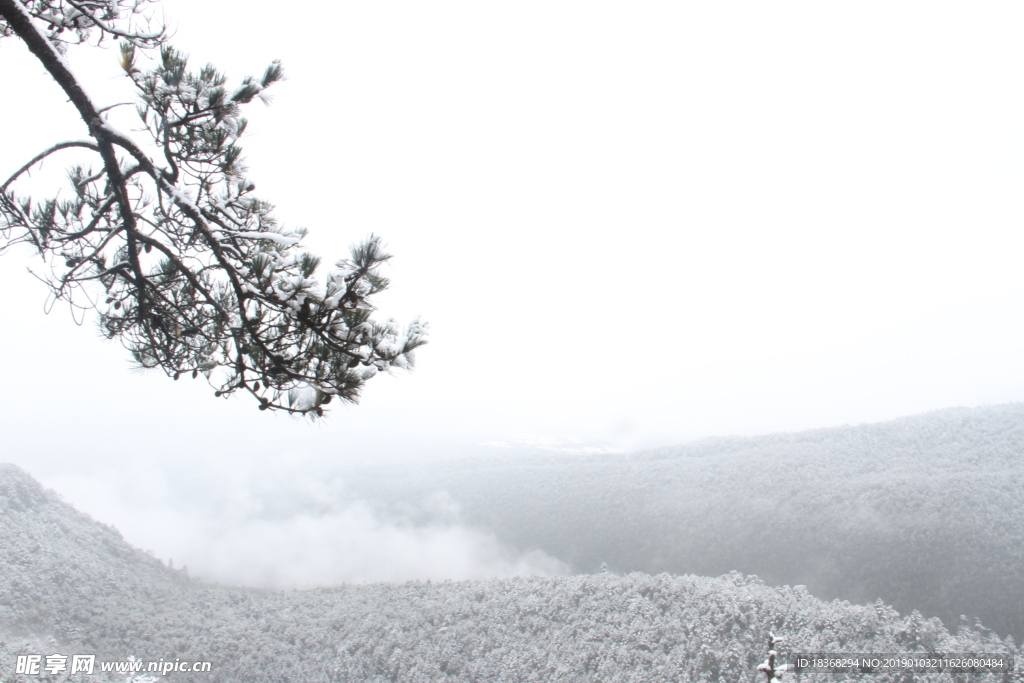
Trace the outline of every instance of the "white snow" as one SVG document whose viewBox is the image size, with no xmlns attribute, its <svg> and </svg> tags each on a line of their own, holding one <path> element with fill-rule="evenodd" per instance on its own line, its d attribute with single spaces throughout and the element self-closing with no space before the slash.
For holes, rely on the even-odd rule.
<svg viewBox="0 0 1024 683">
<path fill-rule="evenodd" d="M 290 236 L 269 232 L 239 232 L 234 234 L 239 237 L 254 239 L 266 239 L 277 243 L 283 246 L 292 246 L 298 243 L 301 239 L 300 237 Z"/>
</svg>

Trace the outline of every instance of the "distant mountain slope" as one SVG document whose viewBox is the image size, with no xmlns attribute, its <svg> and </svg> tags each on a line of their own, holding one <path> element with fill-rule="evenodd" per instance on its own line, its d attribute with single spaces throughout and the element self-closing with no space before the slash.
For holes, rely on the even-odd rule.
<svg viewBox="0 0 1024 683">
<path fill-rule="evenodd" d="M 444 464 L 352 472 L 350 494 L 385 501 L 399 511 L 404 504 L 444 490 L 461 505 L 465 521 L 493 531 L 503 540 L 525 550 L 539 548 L 587 572 L 606 562 L 615 570 L 716 575 L 733 570 L 759 575 L 772 584 L 806 584 L 815 596 L 867 602 L 880 598 L 904 611 L 916 609 L 955 625 L 960 614 L 980 617 L 986 626 L 1024 640 L 1024 602 L 1012 596 L 1024 596 L 1024 403 L 974 409 L 951 409 L 882 423 L 749 438 L 715 439 L 633 455 L 592 455 L 588 456 L 500 454 Z"/>
<path fill-rule="evenodd" d="M 637 682 L 761 680 L 753 668 L 763 657 L 767 630 L 788 635 L 787 651 L 904 652 L 961 652 L 1017 654 L 1013 644 L 965 626 L 952 636 L 938 620 L 901 616 L 882 604 L 863 606 L 817 600 L 801 587 L 772 589 L 757 579 L 735 573 L 715 579 L 692 576 L 588 575 L 551 579 L 529 578 L 459 583 L 350 586 L 299 592 L 274 593 L 202 585 L 164 567 L 122 542 L 115 532 L 82 516 L 14 467 L 1 466 L 0 483 L 0 627 L 19 629 L 22 635 L 53 635 L 53 652 L 95 651 L 103 660 L 136 656 L 145 661 L 181 659 L 211 661 L 210 674 L 170 674 L 166 680 L 255 682 L 520 681 Z M 6 681 L 39 681 L 39 677 L 14 675 L 14 657 L 22 652 L 14 639 L 0 640 L 0 676 Z M 915 678 L 919 680 L 952 681 L 947 675 Z M 875 676 L 874 681 L 900 680 L 899 676 Z"/>
<path fill-rule="evenodd" d="M 116 530 L 96 522 L 62 501 L 17 467 L 0 463 L 0 624 L 9 636 L 50 633 L 59 626 L 67 636 L 104 639 L 108 634 L 92 630 L 79 633 L 74 624 L 96 623 L 97 616 L 130 612 L 140 603 L 165 601 L 188 592 L 192 585 L 183 574 L 171 570 L 152 557 L 128 545 Z"/>
</svg>

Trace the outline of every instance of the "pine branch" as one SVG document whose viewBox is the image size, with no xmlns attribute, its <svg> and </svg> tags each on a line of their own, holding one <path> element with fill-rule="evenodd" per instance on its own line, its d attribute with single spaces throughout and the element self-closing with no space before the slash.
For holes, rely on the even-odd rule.
<svg viewBox="0 0 1024 683">
<path fill-rule="evenodd" d="M 339 261 L 322 294 L 313 290 L 319 259 L 298 250 L 304 232 L 279 233 L 269 204 L 252 196 L 254 185 L 245 179 L 239 139 L 247 126 L 239 107 L 257 97 L 266 101 L 266 89 L 284 77 L 279 63 L 271 64 L 260 79 L 246 78 L 229 96 L 225 78 L 209 65 L 195 74 L 187 70 L 187 57 L 161 42 L 158 66 L 146 73 L 136 67 L 135 52 L 146 36 L 122 44 L 122 67 L 140 94 L 139 116 L 169 166 L 161 169 L 134 139 L 110 126 L 74 77 L 58 48 L 33 22 L 49 0 L 40 0 L 32 13 L 18 0 L 0 0 L 0 33 L 21 37 L 65 92 L 87 126 L 94 142 L 67 142 L 50 147 L 16 172 L 0 192 L 0 231 L 8 242 L 32 241 L 54 271 L 48 281 L 54 295 L 80 308 L 98 308 L 104 334 L 122 340 L 142 367 L 159 368 L 176 379 L 183 373 L 204 374 L 223 396 L 242 390 L 258 398 L 260 408 L 319 416 L 334 397 L 354 403 L 366 379 L 393 367 L 412 368 L 414 350 L 426 342 L 427 326 L 415 320 L 403 333 L 393 322 L 373 322 L 370 298 L 389 285 L 377 269 L 390 258 L 376 236 L 353 248 L 351 259 Z M 75 198 L 34 203 L 9 191 L 33 165 L 59 150 L 78 145 L 98 152 L 103 163 L 98 173 L 75 166 L 69 175 Z M 117 35 L 110 27 L 118 17 L 97 17 L 86 0 L 75 0 L 89 27 Z M 104 304 L 96 305 L 82 287 L 99 283 L 107 292 Z M 79 293 L 87 297 L 88 306 L 74 302 Z M 25 233 L 11 236 L 14 227 Z"/>
</svg>

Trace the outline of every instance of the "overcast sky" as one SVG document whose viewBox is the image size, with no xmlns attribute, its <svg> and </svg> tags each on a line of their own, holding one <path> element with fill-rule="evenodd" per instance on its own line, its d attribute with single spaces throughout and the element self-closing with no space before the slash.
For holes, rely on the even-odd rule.
<svg viewBox="0 0 1024 683">
<path fill-rule="evenodd" d="M 208 386 L 131 372 L 125 350 L 100 338 L 91 319 L 78 328 L 64 307 L 43 315 L 44 288 L 24 272 L 27 254 L 8 254 L 0 262 L 6 390 L 1 396 L 5 455 L 88 511 L 164 557 L 177 547 L 154 529 L 185 528 L 158 516 L 178 513 L 175 490 L 149 496 L 124 493 L 138 475 L 160 490 L 160 474 L 185 467 L 243 480 L 257 472 L 301 471 L 310 482 L 341 463 L 490 452 L 518 444 L 551 449 L 633 449 L 714 435 L 763 433 L 879 420 L 941 408 L 1024 400 L 1024 203 L 1024 90 L 1023 6 L 1014 2 L 583 2 L 555 0 L 490 3 L 451 1 L 323 2 L 282 13 L 280 3 L 167 0 L 162 4 L 179 48 L 239 79 L 280 57 L 289 79 L 275 88 L 273 106 L 252 105 L 246 151 L 252 179 L 286 225 L 310 228 L 309 247 L 332 262 L 370 232 L 384 236 L 392 253 L 392 290 L 380 299 L 381 314 L 407 321 L 420 314 L 433 328 L 413 373 L 371 380 L 361 406 L 335 409 L 321 425 L 262 413 L 247 399 L 217 400 Z M 2 177 L 54 141 L 85 136 L 85 128 L 42 69 L 11 39 L 0 43 Z M 115 55 L 77 53 L 71 63 L 102 105 L 122 99 Z"/>
</svg>

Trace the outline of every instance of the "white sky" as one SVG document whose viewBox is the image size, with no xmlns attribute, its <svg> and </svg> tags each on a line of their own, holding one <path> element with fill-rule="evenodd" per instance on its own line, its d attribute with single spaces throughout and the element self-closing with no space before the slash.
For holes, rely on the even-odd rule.
<svg viewBox="0 0 1024 683">
<path fill-rule="evenodd" d="M 724 434 L 750 434 L 880 420 L 949 406 L 1024 401 L 1024 230 L 1024 88 L 1023 6 L 1014 2 L 586 2 L 559 0 L 503 2 L 322 2 L 284 13 L 279 3 L 165 0 L 163 7 L 194 67 L 211 60 L 236 80 L 280 57 L 288 75 L 270 108 L 252 104 L 246 151 L 252 178 L 286 225 L 309 227 L 311 248 L 331 263 L 370 231 L 384 236 L 393 254 L 393 289 L 380 300 L 381 313 L 406 321 L 421 314 L 433 327 L 414 374 L 371 381 L 361 407 L 338 409 L 320 426 L 258 412 L 250 400 L 216 400 L 207 386 L 129 372 L 126 351 L 100 339 L 92 322 L 77 328 L 64 309 L 43 316 L 44 288 L 24 273 L 19 254 L 5 256 L 0 267 L 6 388 L 2 395 L 5 460 L 15 461 L 103 520 L 131 527 L 130 508 L 87 490 L 96 477 L 215 460 L 243 470 L 300 457 L 309 476 L 342 462 L 488 451 L 501 443 L 628 449 Z M 85 131 L 42 70 L 11 39 L 0 44 L 1 176 L 58 139 L 83 137 Z M 75 53 L 72 63 L 103 105 L 118 101 L 114 51 L 97 59 Z"/>
</svg>

